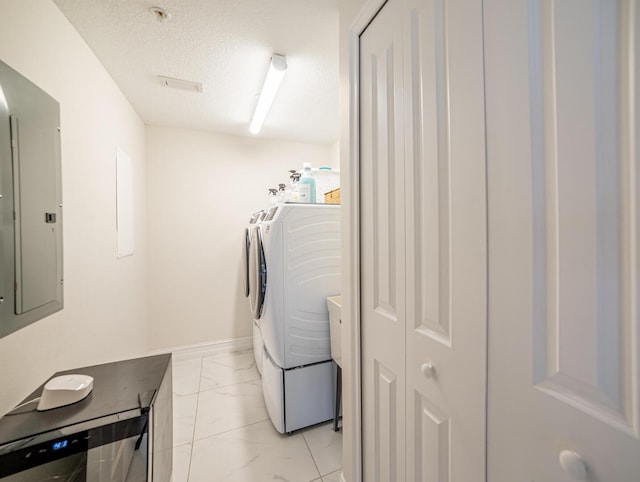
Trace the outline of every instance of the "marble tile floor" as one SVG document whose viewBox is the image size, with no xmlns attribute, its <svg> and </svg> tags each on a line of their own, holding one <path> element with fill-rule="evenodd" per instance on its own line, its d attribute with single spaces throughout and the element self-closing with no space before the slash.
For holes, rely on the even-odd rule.
<svg viewBox="0 0 640 482">
<path fill-rule="evenodd" d="M 279 434 L 271 423 L 264 404 L 260 376 L 255 366 L 253 351 L 247 350 L 229 354 L 173 360 L 174 418 L 174 439 L 173 482 L 261 482 L 265 481 L 298 482 L 337 482 L 341 481 L 342 453 L 342 434 L 333 432 L 332 422 L 307 429 L 288 436 Z"/>
</svg>

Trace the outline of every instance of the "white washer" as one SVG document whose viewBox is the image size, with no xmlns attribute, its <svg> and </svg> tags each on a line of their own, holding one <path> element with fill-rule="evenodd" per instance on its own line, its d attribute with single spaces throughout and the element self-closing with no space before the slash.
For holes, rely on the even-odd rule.
<svg viewBox="0 0 640 482">
<path fill-rule="evenodd" d="M 340 293 L 340 207 L 336 205 L 308 204 L 286 204 L 270 209 L 259 230 L 254 231 L 251 240 L 250 269 L 251 291 L 250 299 L 254 315 L 258 321 L 264 342 L 262 369 L 265 402 L 273 424 L 280 433 L 290 432 L 333 418 L 333 395 L 334 369 L 330 353 L 329 320 L 325 297 Z"/>
<path fill-rule="evenodd" d="M 261 221 L 266 215 L 266 211 L 259 211 L 253 214 L 244 232 L 243 251 L 243 272 L 244 294 L 247 299 L 250 295 L 249 266 L 250 244 L 252 235 L 254 230 L 259 228 Z M 262 373 L 263 347 L 262 337 L 260 331 L 258 320 L 253 316 L 252 328 L 253 338 L 254 355 L 257 369 L 260 374 Z"/>
</svg>

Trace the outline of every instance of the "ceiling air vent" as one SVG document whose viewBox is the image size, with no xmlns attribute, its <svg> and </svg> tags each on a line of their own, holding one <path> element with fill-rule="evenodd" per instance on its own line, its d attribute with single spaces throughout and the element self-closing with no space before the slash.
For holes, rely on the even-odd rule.
<svg viewBox="0 0 640 482">
<path fill-rule="evenodd" d="M 173 88 L 178 89 L 201 93 L 203 92 L 203 87 L 202 83 L 196 82 L 173 78 L 162 76 L 158 76 L 163 87 Z"/>
</svg>

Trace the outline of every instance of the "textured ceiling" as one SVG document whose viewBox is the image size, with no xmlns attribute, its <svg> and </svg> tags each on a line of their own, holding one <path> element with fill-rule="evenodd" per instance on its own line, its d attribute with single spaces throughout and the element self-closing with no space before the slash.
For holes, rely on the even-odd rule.
<svg viewBox="0 0 640 482">
<path fill-rule="evenodd" d="M 286 54 L 289 69 L 258 137 L 325 143 L 335 142 L 338 137 L 338 20 L 336 0 L 158 0 L 158 4 L 138 0 L 53 0 L 93 50 L 145 123 L 149 124 L 214 131 L 249 136 L 248 128 L 272 53 Z M 204 93 L 198 93 L 161 87 L 158 75 L 203 83 Z M 170 20 L 160 23 L 150 11 L 151 6 L 161 7 L 171 14 Z"/>
</svg>

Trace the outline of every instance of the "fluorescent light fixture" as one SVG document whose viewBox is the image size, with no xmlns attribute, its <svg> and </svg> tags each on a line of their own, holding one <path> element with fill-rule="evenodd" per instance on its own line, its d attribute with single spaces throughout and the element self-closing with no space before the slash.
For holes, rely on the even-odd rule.
<svg viewBox="0 0 640 482">
<path fill-rule="evenodd" d="M 259 133 L 271 105 L 287 70 L 286 58 L 284 55 L 274 54 L 272 57 L 262 90 L 259 97 L 253 117 L 250 124 L 250 132 L 254 134 Z"/>
<path fill-rule="evenodd" d="M 1 105 L 4 109 L 4 110 L 8 111 L 9 109 L 4 92 L 2 88 L 2 86 L 0 83 L 0 107 Z"/>
</svg>

